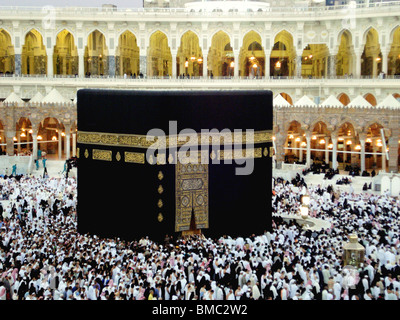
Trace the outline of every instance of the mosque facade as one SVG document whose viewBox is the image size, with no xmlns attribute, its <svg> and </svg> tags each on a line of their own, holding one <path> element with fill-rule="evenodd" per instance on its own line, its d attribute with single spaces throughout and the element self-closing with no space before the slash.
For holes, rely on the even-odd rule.
<svg viewBox="0 0 400 320">
<path fill-rule="evenodd" d="M 357 166 L 363 171 L 372 169 L 398 173 L 400 128 L 400 1 L 326 1 L 223 1 L 177 2 L 145 0 L 143 8 L 128 9 L 107 5 L 100 8 L 4 7 L 0 10 L 0 131 L 2 151 L 8 155 L 41 149 L 59 159 L 76 155 L 77 128 L 76 91 L 83 88 L 155 89 L 269 89 L 274 94 L 274 137 L 276 164 L 279 168 L 285 163 L 301 162 L 309 165 L 314 161 L 329 161 L 333 168 L 344 168 L 349 165 Z"/>
</svg>

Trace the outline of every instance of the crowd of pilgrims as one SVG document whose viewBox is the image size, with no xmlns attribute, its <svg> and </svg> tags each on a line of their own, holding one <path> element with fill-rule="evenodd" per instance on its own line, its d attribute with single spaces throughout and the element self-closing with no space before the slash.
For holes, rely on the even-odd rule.
<svg viewBox="0 0 400 320">
<path fill-rule="evenodd" d="M 232 238 L 228 235 L 215 239 L 207 238 L 206 234 L 184 238 L 166 237 L 164 242 L 158 243 L 146 238 L 129 241 L 118 239 L 103 239 L 96 236 L 77 233 L 77 186 L 75 178 L 46 178 L 29 176 L 0 178 L 1 191 L 4 207 L 0 207 L 0 299 L 21 300 L 162 300 L 377 300 L 398 300 L 400 288 L 399 200 L 385 195 L 375 195 L 371 193 L 350 194 L 336 190 L 330 185 L 307 186 L 303 178 L 298 175 L 291 181 L 274 178 L 272 199 L 273 215 L 273 228 L 263 234 Z M 328 221 L 331 227 L 317 231 L 303 228 L 292 219 L 285 221 L 279 214 L 283 213 L 296 215 L 299 210 L 300 197 L 305 193 L 311 194 L 310 215 Z M 343 245 L 353 231 L 357 233 L 360 242 L 366 249 L 363 265 L 354 270 L 346 267 L 342 263 Z"/>
</svg>

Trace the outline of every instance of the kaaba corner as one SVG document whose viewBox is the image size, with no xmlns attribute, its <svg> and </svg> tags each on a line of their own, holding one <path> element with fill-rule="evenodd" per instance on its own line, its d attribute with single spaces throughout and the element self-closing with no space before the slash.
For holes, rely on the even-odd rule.
<svg viewBox="0 0 400 320">
<path fill-rule="evenodd" d="M 103 237 L 133 240 L 147 236 L 154 241 L 162 241 L 167 234 L 174 236 L 201 233 L 208 237 L 233 236 L 247 236 L 271 230 L 272 218 L 271 210 L 272 180 L 272 93 L 267 90 L 108 90 L 83 89 L 78 91 L 78 142 L 77 146 L 78 164 L 78 231 Z"/>
</svg>

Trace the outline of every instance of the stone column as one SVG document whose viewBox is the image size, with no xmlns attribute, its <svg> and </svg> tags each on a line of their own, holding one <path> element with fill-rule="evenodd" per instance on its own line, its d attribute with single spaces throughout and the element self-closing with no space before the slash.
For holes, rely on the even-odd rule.
<svg viewBox="0 0 400 320">
<path fill-rule="evenodd" d="M 76 157 L 76 151 L 77 133 L 75 130 L 72 134 L 72 156 L 75 157 Z"/>
<path fill-rule="evenodd" d="M 66 159 L 69 159 L 71 157 L 70 150 L 71 149 L 70 145 L 70 141 L 71 135 L 70 130 L 67 130 L 66 128 L 65 136 L 65 140 L 66 144 L 65 149 L 66 155 Z"/>
<path fill-rule="evenodd" d="M 361 58 L 362 52 L 358 53 L 356 53 L 355 56 L 356 56 L 355 71 L 354 77 L 356 78 L 360 78 L 361 76 Z"/>
<path fill-rule="evenodd" d="M 16 133 L 17 141 L 17 152 L 20 153 L 21 151 L 21 136 L 20 138 L 21 131 L 17 131 Z"/>
<path fill-rule="evenodd" d="M 383 148 L 382 146 L 382 159 L 381 157 L 382 165 L 382 171 L 386 172 L 386 153 L 384 149 Z"/>
<path fill-rule="evenodd" d="M 306 166 L 309 167 L 311 166 L 311 143 L 312 133 L 310 132 L 306 132 L 307 151 L 306 156 Z"/>
<path fill-rule="evenodd" d="M 329 147 L 328 149 L 329 141 L 329 136 L 326 136 L 325 139 L 325 163 L 329 165 Z"/>
<path fill-rule="evenodd" d="M 62 158 L 62 139 L 61 130 L 59 127 L 58 132 L 58 159 L 61 160 Z"/>
<path fill-rule="evenodd" d="M 330 55 L 328 60 L 329 66 L 328 70 L 329 74 L 329 77 L 332 78 L 336 77 L 336 55 Z"/>
<path fill-rule="evenodd" d="M 399 137 L 400 130 L 392 130 L 391 135 L 388 140 L 389 154 L 388 168 L 389 172 L 392 172 L 397 173 L 398 171 L 398 163 Z"/>
<path fill-rule="evenodd" d="M 360 161 L 361 173 L 366 170 L 365 159 L 365 136 L 360 136 L 359 140 L 360 142 L 361 150 Z"/>
<path fill-rule="evenodd" d="M 301 77 L 302 61 L 302 56 L 301 54 L 296 56 L 296 77 Z"/>
<path fill-rule="evenodd" d="M 388 74 L 388 51 L 386 50 L 381 50 L 382 58 L 382 72 L 384 72 L 387 77 Z"/>
<path fill-rule="evenodd" d="M 21 64 L 22 66 L 21 59 L 21 54 L 15 54 L 14 57 L 15 67 L 15 71 L 14 71 L 16 75 L 21 75 Z"/>
<path fill-rule="evenodd" d="M 83 77 L 85 76 L 84 67 L 84 50 L 78 50 L 78 76 L 82 78 Z"/>
<path fill-rule="evenodd" d="M 147 75 L 147 56 L 145 50 L 140 50 L 139 65 L 139 73 L 142 73 L 145 78 Z"/>
<path fill-rule="evenodd" d="M 53 77 L 54 72 L 53 59 L 53 54 L 52 50 L 47 50 L 47 76 L 49 77 Z"/>
<path fill-rule="evenodd" d="M 377 60 L 376 60 L 378 56 L 379 55 L 373 55 L 373 62 L 372 60 L 373 66 L 372 77 L 376 77 L 378 75 L 377 70 Z"/>
<path fill-rule="evenodd" d="M 237 78 L 239 77 L 239 52 L 234 52 L 234 77 Z"/>
<path fill-rule="evenodd" d="M 32 136 L 33 144 L 33 150 L 32 152 L 34 161 L 36 159 L 38 159 L 38 145 L 37 134 L 37 130 L 33 130 Z"/>
<path fill-rule="evenodd" d="M 282 167 L 282 163 L 284 160 L 285 150 L 284 148 L 286 139 L 286 135 L 282 133 L 277 133 L 275 136 L 276 157 L 276 168 L 280 169 Z"/>
<path fill-rule="evenodd" d="M 208 54 L 203 54 L 203 78 L 207 78 L 208 76 Z"/>
<path fill-rule="evenodd" d="M 265 58 L 264 71 L 264 75 L 266 79 L 269 79 L 270 77 L 270 55 L 265 54 Z"/>
<path fill-rule="evenodd" d="M 299 148 L 301 148 L 301 150 L 299 150 L 299 162 L 302 162 L 303 160 L 303 152 L 302 148 L 303 148 L 301 145 L 303 141 L 302 142 L 302 138 L 299 143 Z"/>
<path fill-rule="evenodd" d="M 13 140 L 16 133 L 15 130 L 7 130 L 5 131 L 6 139 L 6 151 L 7 155 L 12 156 L 14 155 L 14 140 Z"/>
<path fill-rule="evenodd" d="M 332 168 L 336 170 L 338 166 L 337 157 L 337 144 L 338 140 L 337 135 L 331 135 L 332 145 L 333 143 L 332 154 Z"/>
<path fill-rule="evenodd" d="M 115 75 L 116 66 L 115 61 L 115 56 L 113 55 L 108 55 L 107 58 L 107 64 L 108 68 L 107 72 L 109 76 L 114 77 Z"/>
<path fill-rule="evenodd" d="M 172 53 L 172 77 L 173 79 L 177 78 L 177 55 L 176 53 Z"/>
</svg>

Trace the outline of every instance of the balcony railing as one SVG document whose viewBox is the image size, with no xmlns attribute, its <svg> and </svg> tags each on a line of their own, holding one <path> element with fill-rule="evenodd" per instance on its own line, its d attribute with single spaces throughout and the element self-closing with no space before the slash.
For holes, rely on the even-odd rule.
<svg viewBox="0 0 400 320">
<path fill-rule="evenodd" d="M 174 17 L 213 16 L 231 16 L 235 17 L 242 16 L 249 16 L 270 17 L 275 15 L 278 16 L 294 14 L 294 15 L 315 16 L 321 15 L 341 14 L 349 10 L 350 5 L 337 5 L 333 6 L 316 6 L 270 7 L 257 11 L 250 12 L 246 10 L 242 11 L 212 11 L 200 10 L 194 11 L 187 8 L 113 8 L 91 7 L 55 7 L 49 6 L 41 7 L 23 6 L 25 7 L 15 6 L 0 6 L 0 15 L 6 18 L 15 15 L 22 16 L 28 16 L 31 18 L 47 15 L 51 9 L 58 17 L 94 17 L 98 18 L 102 16 L 120 18 L 130 16 L 163 16 L 171 18 L 171 13 Z M 358 13 L 366 12 L 389 11 L 397 10 L 393 8 L 400 8 L 400 1 L 379 1 L 375 2 L 357 3 L 354 8 Z"/>
<path fill-rule="evenodd" d="M 144 77 L 123 76 L 95 75 L 80 77 L 77 75 L 56 75 L 50 76 L 42 74 L 14 75 L 16 74 L 0 74 L 0 81 L 3 79 L 10 79 L 18 81 L 22 81 L 31 79 L 35 79 L 49 81 L 66 79 L 64 80 L 83 81 L 120 81 L 124 80 L 129 81 L 179 81 L 177 80 L 186 81 L 247 81 L 271 81 L 269 82 L 290 81 L 319 82 L 328 80 L 353 81 L 364 81 L 368 82 L 375 81 L 396 80 L 400 80 L 400 75 L 385 75 L 384 77 L 378 76 L 363 76 L 359 77 L 347 76 L 308 77 L 286 76 L 255 77 L 241 76 L 237 77 L 231 76 L 209 76 L 205 77 L 201 76 L 184 77 L 158 76 L 142 76 Z"/>
</svg>

